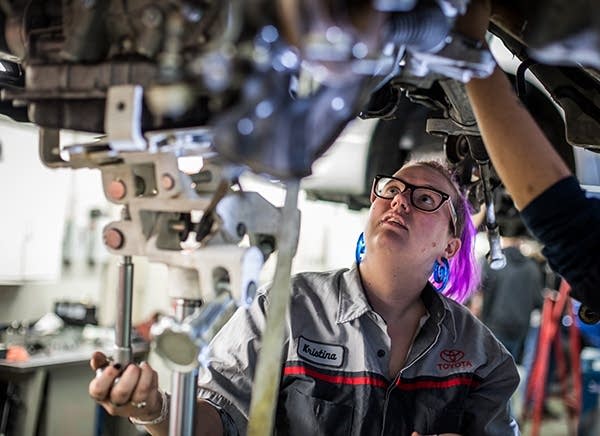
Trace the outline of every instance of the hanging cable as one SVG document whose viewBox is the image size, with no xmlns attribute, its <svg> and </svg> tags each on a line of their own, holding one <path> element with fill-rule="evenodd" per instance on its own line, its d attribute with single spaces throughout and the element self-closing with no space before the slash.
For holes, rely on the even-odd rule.
<svg viewBox="0 0 600 436">
<path fill-rule="evenodd" d="M 525 74 L 528 69 L 533 65 L 537 64 L 537 61 L 530 58 L 528 58 L 521 63 L 517 69 L 516 74 L 516 93 L 520 100 L 524 99 L 526 95 L 526 85 Z"/>
</svg>

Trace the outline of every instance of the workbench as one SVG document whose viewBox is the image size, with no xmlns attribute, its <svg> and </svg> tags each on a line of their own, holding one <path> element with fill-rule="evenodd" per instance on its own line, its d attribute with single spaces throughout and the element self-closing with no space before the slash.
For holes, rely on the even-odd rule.
<svg viewBox="0 0 600 436">
<path fill-rule="evenodd" d="M 113 418 L 107 417 L 98 410 L 98 405 L 88 396 L 88 386 L 94 375 L 89 366 L 89 361 L 94 351 L 111 352 L 111 348 L 100 348 L 89 345 L 81 345 L 77 349 L 34 354 L 26 362 L 10 362 L 0 359 L 0 383 L 5 391 L 2 396 L 6 396 L 6 391 L 12 391 L 20 401 L 16 405 L 12 404 L 7 417 L 0 416 L 0 435 L 4 419 L 8 419 L 9 424 L 6 436 L 77 436 L 90 435 L 99 436 L 108 433 L 104 430 L 108 425 L 113 428 L 119 427 L 120 431 L 111 431 L 111 436 L 136 435 L 135 427 L 125 419 L 114 418 L 124 423 L 108 422 Z M 136 360 L 144 358 L 148 350 L 147 344 L 135 344 L 133 349 Z"/>
</svg>

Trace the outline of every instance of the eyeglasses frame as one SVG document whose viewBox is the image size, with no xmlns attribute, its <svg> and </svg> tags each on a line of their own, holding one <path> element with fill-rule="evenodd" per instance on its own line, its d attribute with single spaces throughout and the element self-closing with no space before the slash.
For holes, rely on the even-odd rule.
<svg viewBox="0 0 600 436">
<path fill-rule="evenodd" d="M 451 217 L 451 221 L 453 228 L 453 233 L 456 237 L 457 223 L 457 214 L 450 195 L 433 187 L 415 185 L 407 182 L 397 177 L 382 174 L 378 174 L 374 178 L 372 189 L 373 194 L 377 197 L 386 200 L 393 200 L 395 196 L 388 198 L 377 194 L 375 187 L 380 179 L 385 178 L 396 180 L 405 185 L 405 189 L 399 193 L 402 194 L 410 189 L 410 196 L 409 196 L 411 205 L 420 211 L 427 213 L 433 213 L 439 210 L 445 203 L 448 204 Z M 427 189 L 437 193 L 442 197 L 442 201 L 434 210 L 425 210 L 415 205 L 413 199 L 414 188 Z"/>
</svg>

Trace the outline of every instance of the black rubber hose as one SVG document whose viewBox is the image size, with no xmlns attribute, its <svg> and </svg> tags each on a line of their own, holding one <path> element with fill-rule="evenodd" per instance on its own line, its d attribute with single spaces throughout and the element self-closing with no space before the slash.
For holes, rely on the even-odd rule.
<svg viewBox="0 0 600 436">
<path fill-rule="evenodd" d="M 413 50 L 424 51 L 429 51 L 439 46 L 447 36 L 451 28 L 452 24 L 439 7 L 434 5 L 431 5 L 414 10 L 408 13 L 399 13 L 393 15 L 391 23 L 391 36 L 393 42 L 401 45 L 405 45 Z"/>
</svg>

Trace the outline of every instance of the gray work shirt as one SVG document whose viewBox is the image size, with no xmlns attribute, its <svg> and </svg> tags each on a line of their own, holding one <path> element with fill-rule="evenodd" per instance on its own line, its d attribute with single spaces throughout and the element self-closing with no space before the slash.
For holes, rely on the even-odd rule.
<svg viewBox="0 0 600 436">
<path fill-rule="evenodd" d="M 439 294 L 429 284 L 423 289 L 422 298 L 429 313 L 417 334 L 408 355 L 405 365 L 392 380 L 387 376 L 391 342 L 385 321 L 372 309 L 365 296 L 358 271 L 354 268 L 320 273 L 301 273 L 292 278 L 291 308 L 287 326 L 276 420 L 277 435 L 409 435 L 414 431 L 427 435 L 449 432 L 465 435 L 519 435 L 518 426 L 509 414 L 508 403 L 520 380 L 512 357 L 483 324 L 463 306 Z M 262 291 L 249 308 L 239 309 L 212 341 L 210 366 L 201 373 L 199 395 L 217 405 L 231 417 L 240 435 L 246 434 L 252 382 L 270 296 Z"/>
</svg>

